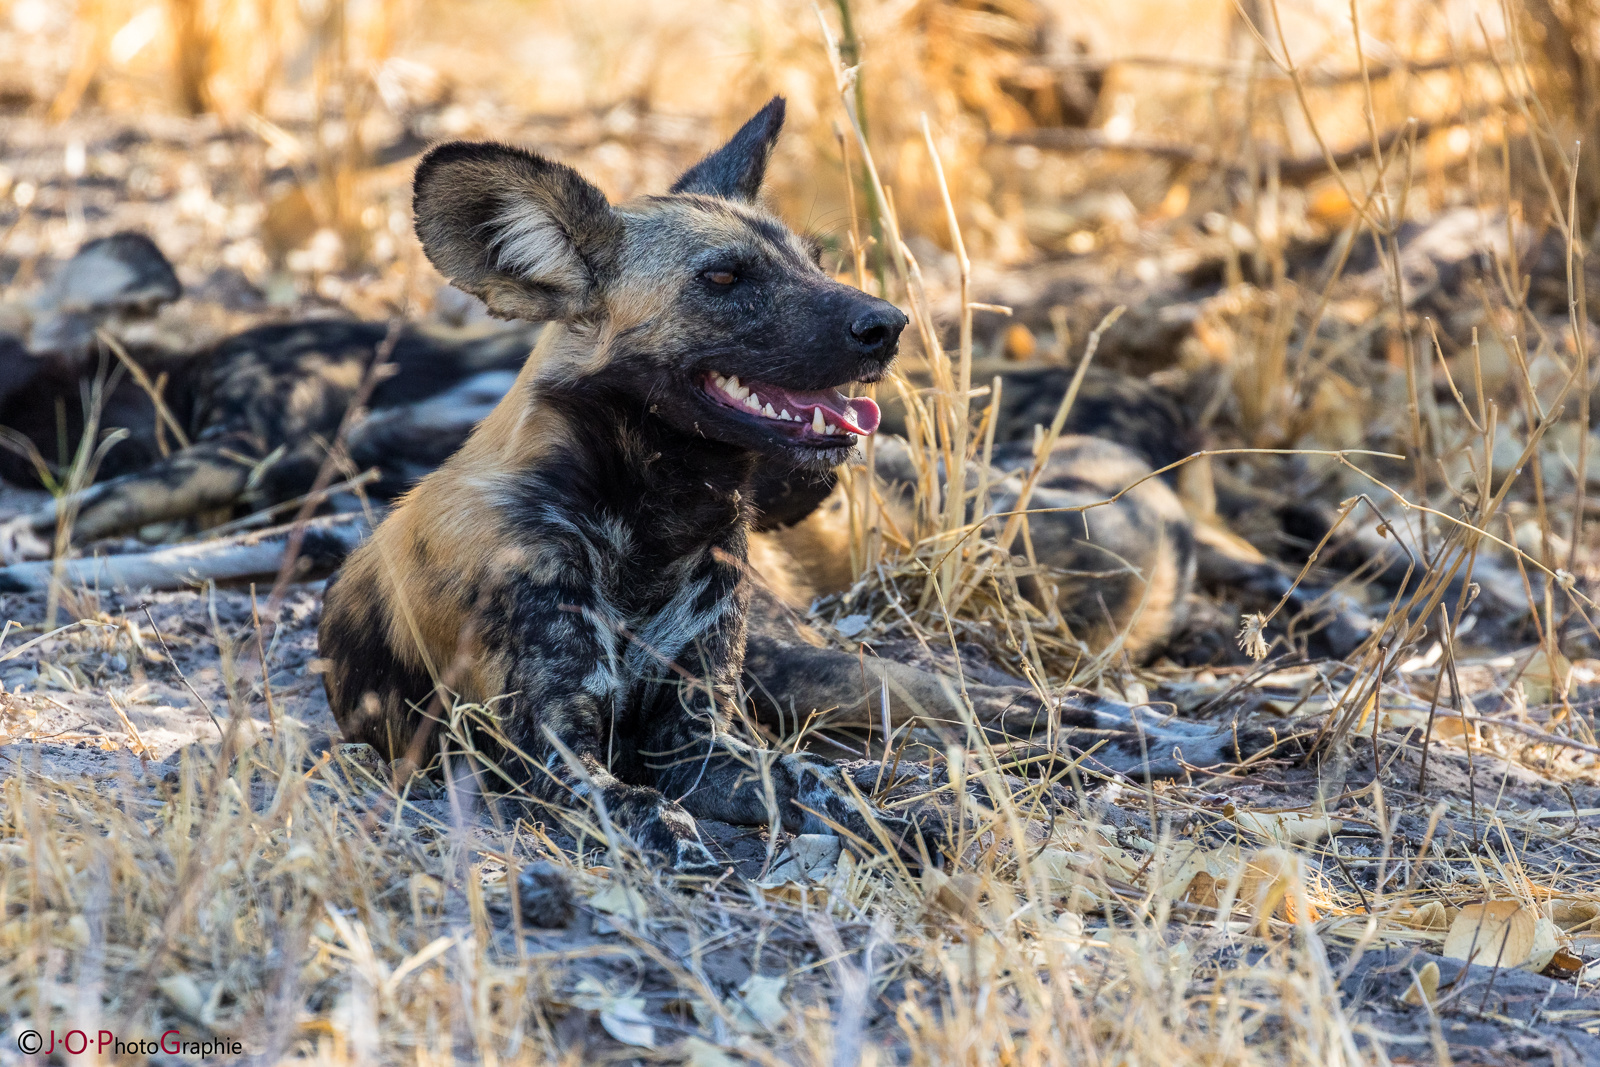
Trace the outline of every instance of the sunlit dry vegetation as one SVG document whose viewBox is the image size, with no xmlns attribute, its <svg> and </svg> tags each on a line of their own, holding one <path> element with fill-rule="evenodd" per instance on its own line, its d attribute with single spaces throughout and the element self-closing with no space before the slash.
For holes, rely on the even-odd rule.
<svg viewBox="0 0 1600 1067">
<path fill-rule="evenodd" d="M 918 485 L 910 508 L 887 507 L 871 446 L 845 477 L 854 586 L 813 606 L 811 621 L 833 641 L 971 648 L 1047 696 L 1068 683 L 1201 717 L 1245 708 L 1283 741 L 1243 767 L 1164 782 L 1110 781 L 1082 759 L 1043 781 L 977 721 L 865 741 L 894 764 L 892 802 L 931 798 L 948 814 L 953 856 L 919 872 L 881 854 L 812 861 L 751 834 L 760 876 L 686 895 L 616 840 L 600 812 L 563 851 L 555 828 L 499 820 L 455 777 L 401 780 L 308 727 L 315 674 L 273 665 L 315 614 L 315 591 L 210 590 L 145 611 L 66 582 L 51 594 L 67 625 L 53 631 L 18 608 L 0 640 L 0 1064 L 26 1029 L 229 1038 L 259 1061 L 1172 1064 L 1574 1063 L 1600 1059 L 1599 657 L 1590 248 L 1600 222 L 1600 10 L 1579 0 L 1397 1 L 760 0 L 0 0 L 0 267 L 13 319 L 48 270 L 88 238 L 136 227 L 158 238 L 191 295 L 147 328 L 209 341 L 249 316 L 459 314 L 410 234 L 409 173 L 426 144 L 454 136 L 522 142 L 575 165 L 617 199 L 659 190 L 774 93 L 790 104 L 767 193 L 784 218 L 822 239 L 828 269 L 907 310 L 899 375 L 876 389 L 902 405 Z M 1139 618 L 1085 626 L 1037 590 L 1075 580 L 1037 566 L 1027 512 L 1037 467 L 1007 488 L 942 480 L 992 451 L 995 375 L 1024 363 L 1103 367 L 1159 381 L 1185 398 L 1205 442 L 1172 476 L 1198 527 L 1277 557 L 1290 578 L 1355 603 L 1374 627 L 1335 658 L 1317 650 L 1318 614 L 1288 594 L 1257 609 L 1213 591 L 1185 638 L 1222 652 L 1141 662 L 1126 647 Z M 140 733 L 146 681 L 205 646 L 207 677 L 183 678 L 201 732 Z M 1311 497 L 1335 506 L 1339 529 L 1298 538 L 1272 517 Z M 1070 392 L 1036 446 L 1044 457 L 1073 401 Z M 1383 586 L 1373 551 L 1389 551 L 1403 580 Z M 85 733 L 90 707 L 120 726 Z M 50 756 L 75 743 L 105 759 Z"/>
</svg>

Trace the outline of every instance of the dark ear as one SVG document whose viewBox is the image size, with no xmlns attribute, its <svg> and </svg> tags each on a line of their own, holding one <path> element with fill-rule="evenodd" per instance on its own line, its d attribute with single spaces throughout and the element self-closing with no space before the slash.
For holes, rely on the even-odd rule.
<svg viewBox="0 0 1600 1067">
<path fill-rule="evenodd" d="M 414 213 L 416 232 L 430 261 L 458 287 L 477 296 L 499 317 L 540 321 L 577 319 L 597 310 L 601 287 L 614 271 L 623 238 L 622 223 L 603 194 L 572 169 L 523 150 L 501 144 L 453 142 L 432 149 L 419 164 L 414 181 Z"/>
<path fill-rule="evenodd" d="M 785 114 L 785 100 L 775 96 L 724 145 L 684 173 L 671 187 L 671 193 L 693 193 L 752 202 L 758 194 L 772 149 L 781 130 Z"/>
</svg>

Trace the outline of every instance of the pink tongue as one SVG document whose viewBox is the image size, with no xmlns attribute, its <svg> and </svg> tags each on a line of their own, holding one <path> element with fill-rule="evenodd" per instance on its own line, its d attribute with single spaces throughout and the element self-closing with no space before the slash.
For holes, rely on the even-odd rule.
<svg viewBox="0 0 1600 1067">
<path fill-rule="evenodd" d="M 805 392 L 792 391 L 760 383 L 751 384 L 765 402 L 770 394 L 774 394 L 770 401 L 775 407 L 788 409 L 803 421 L 811 421 L 813 408 L 821 408 L 825 419 L 852 433 L 865 436 L 874 433 L 881 421 L 881 411 L 873 399 L 862 397 L 848 398 L 836 390 Z"/>
<path fill-rule="evenodd" d="M 853 433 L 864 436 L 872 434 L 879 426 L 881 419 L 880 409 L 872 399 L 863 397 L 849 398 L 843 412 L 834 412 L 837 424 Z"/>
</svg>

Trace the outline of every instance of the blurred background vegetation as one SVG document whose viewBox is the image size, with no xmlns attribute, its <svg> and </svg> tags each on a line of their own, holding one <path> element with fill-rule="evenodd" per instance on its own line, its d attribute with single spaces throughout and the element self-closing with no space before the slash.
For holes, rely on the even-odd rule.
<svg viewBox="0 0 1600 1067">
<path fill-rule="evenodd" d="M 428 311 L 441 285 L 410 234 L 409 173 L 428 143 L 458 136 L 524 143 L 575 165 L 617 199 L 658 191 L 776 92 L 789 100 L 789 125 L 767 188 L 785 218 L 821 237 L 839 275 L 893 290 L 882 226 L 820 24 L 838 45 L 847 85 L 941 329 L 955 330 L 959 263 L 922 125 L 926 118 L 973 267 L 974 298 L 1016 308 L 1015 317 L 979 314 L 978 355 L 1065 359 L 1113 303 L 1137 304 L 1098 358 L 1131 373 L 1202 367 L 1226 377 L 1228 442 L 1259 447 L 1421 447 L 1423 426 L 1403 415 L 1415 371 L 1434 456 L 1456 450 L 1450 402 L 1434 403 L 1433 330 L 1459 384 L 1476 381 L 1508 403 L 1497 433 L 1528 432 L 1578 349 L 1568 318 L 1571 254 L 1580 265 L 1600 219 L 1600 4 L 1591 0 L 819 0 L 0 0 L 0 280 L 23 286 L 90 237 L 128 227 L 154 235 L 194 294 L 245 292 L 285 308 L 309 298 L 365 315 Z M 1407 247 L 1435 262 L 1473 263 L 1471 277 L 1404 277 Z M 1567 457 L 1586 457 L 1578 413 L 1546 438 Z M 1496 440 L 1497 466 L 1514 465 L 1520 445 Z M 1335 290 L 1342 272 L 1368 280 Z"/>
<path fill-rule="evenodd" d="M 1529 188 L 1545 199 L 1534 150 L 1543 147 L 1550 180 L 1565 188 L 1559 160 L 1600 121 L 1596 64 L 1597 6 L 1585 0 L 1463 0 L 1351 4 L 1336 0 L 826 0 L 822 12 L 840 36 L 846 61 L 859 60 L 857 96 L 896 207 L 910 232 L 947 244 L 942 205 L 917 131 L 928 113 L 970 247 L 984 263 L 1006 265 L 1124 246 L 1136 255 L 1143 228 L 1242 225 L 1268 258 L 1281 242 L 1349 221 L 1349 189 L 1328 174 L 1327 156 L 1348 165 L 1380 146 L 1415 138 L 1407 213 L 1418 218 L 1484 192 L 1473 184 L 1510 169 L 1514 202 Z M 261 156 L 240 164 L 277 177 L 264 192 L 272 217 L 261 254 L 236 254 L 252 275 L 278 268 L 318 230 L 332 230 L 341 264 L 380 263 L 399 254 L 383 203 L 396 166 L 428 140 L 452 136 L 536 135 L 555 154 L 576 155 L 615 197 L 659 189 L 676 168 L 776 92 L 790 98 L 791 135 L 782 146 L 772 192 L 791 218 L 839 237 L 849 212 L 838 131 L 843 117 L 812 3 L 782 0 L 3 0 L 0 4 L 0 103 L 7 112 L 65 120 L 77 115 L 204 116 L 226 129 L 252 132 Z M 1580 163 L 1580 220 L 1592 227 L 1600 197 L 1600 152 Z"/>
</svg>

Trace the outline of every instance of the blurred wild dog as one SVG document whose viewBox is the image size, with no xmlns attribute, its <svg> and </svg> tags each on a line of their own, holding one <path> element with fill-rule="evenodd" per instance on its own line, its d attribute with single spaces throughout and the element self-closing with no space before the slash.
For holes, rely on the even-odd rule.
<svg viewBox="0 0 1600 1067">
<path fill-rule="evenodd" d="M 367 416 L 352 428 L 344 443 L 352 471 L 377 470 L 364 491 L 379 502 L 399 495 L 453 452 L 507 390 L 534 339 L 533 329 L 453 329 L 407 326 L 387 345 L 385 324 L 327 319 L 253 327 L 201 353 L 134 347 L 129 354 L 148 380 L 164 380 L 165 415 L 158 413 L 148 392 L 104 349 L 98 366 L 89 355 L 6 355 L 11 377 L 0 385 L 0 477 L 23 484 L 47 476 L 63 482 L 70 457 L 55 465 L 44 458 L 64 439 L 69 457 L 90 418 L 125 435 L 105 451 L 97 473 L 104 479 L 68 499 L 60 498 L 0 526 L 0 563 L 47 556 L 63 505 L 75 510 L 71 536 L 79 544 L 157 524 L 211 515 L 213 524 L 232 518 L 239 509 L 253 510 L 291 500 L 311 490 L 324 457 L 377 355 L 386 351 L 392 369 L 369 391 Z"/>
<path fill-rule="evenodd" d="M 1118 372 L 1090 366 L 1028 502 L 1034 555 L 1044 570 L 1032 589 L 1036 601 L 1053 589 L 1055 605 L 1076 635 L 1097 652 L 1115 640 L 1119 652 L 1137 663 L 1163 654 L 1193 665 L 1243 658 L 1231 641 L 1234 622 L 1194 595 L 1199 588 L 1240 604 L 1242 611 L 1269 611 L 1284 598 L 1289 644 L 1314 656 L 1344 657 L 1368 635 L 1373 623 L 1350 597 L 1316 582 L 1293 582 L 1299 565 L 1285 566 L 1239 535 L 1221 513 L 1240 510 L 1232 481 L 1215 482 L 1204 435 L 1194 427 L 1188 407 L 1169 389 Z M 975 402 L 974 408 L 994 421 L 990 476 L 993 514 L 1013 509 L 1020 479 L 1035 463 L 1036 441 L 1053 419 L 1077 369 L 1069 366 L 1017 364 L 1008 360 L 974 364 L 973 382 L 1000 378 L 999 408 L 989 413 L 990 398 Z M 879 447 L 878 477 L 908 494 L 915 481 L 910 464 L 897 449 Z M 1361 560 L 1387 559 L 1379 580 L 1404 576 L 1403 556 L 1378 540 Z M 1274 505 L 1320 515 L 1332 511 L 1314 501 L 1281 497 Z M 901 433 L 904 412 L 897 401 L 885 404 L 883 431 Z M 1270 493 L 1257 491 L 1256 507 L 1274 507 Z M 975 461 L 967 471 L 969 487 L 978 475 Z"/>
<path fill-rule="evenodd" d="M 445 275 L 503 316 L 552 321 L 509 394 L 457 453 L 407 495 L 329 586 L 320 634 L 330 704 L 347 737 L 425 764 L 441 709 L 454 699 L 491 707 L 499 736 L 482 739 L 507 777 L 537 802 L 558 809 L 589 800 L 641 845 L 684 872 L 718 869 L 696 833 L 695 817 L 876 839 L 838 765 L 806 753 L 779 753 L 735 738 L 729 728 L 744 668 L 781 704 L 873 716 L 884 691 L 930 713 L 949 703 L 951 689 L 930 671 L 812 646 L 797 628 L 784 630 L 777 598 L 755 587 L 786 584 L 796 565 L 768 540 L 751 543 L 759 472 L 793 473 L 795 502 L 768 491 L 775 510 L 804 515 L 818 485 L 880 421 L 877 405 L 839 390 L 886 374 L 906 317 L 891 305 L 830 279 L 806 242 L 755 203 L 784 106 L 775 98 L 724 146 L 684 174 L 668 193 L 615 206 L 573 170 L 507 145 L 455 143 L 433 149 L 417 169 L 415 219 L 424 250 Z M 1020 686 L 972 686 L 977 713 L 995 726 L 1039 726 L 1056 714 L 1078 741 L 1111 740 L 1099 754 L 1118 767 L 1178 774 L 1183 757 L 1214 761 L 1238 752 L 1231 736 L 1072 690 L 1048 710 Z M 913 822 L 876 811 L 878 822 L 896 836 L 920 830 Z M 754 597 L 758 633 L 746 660 Z"/>
</svg>

